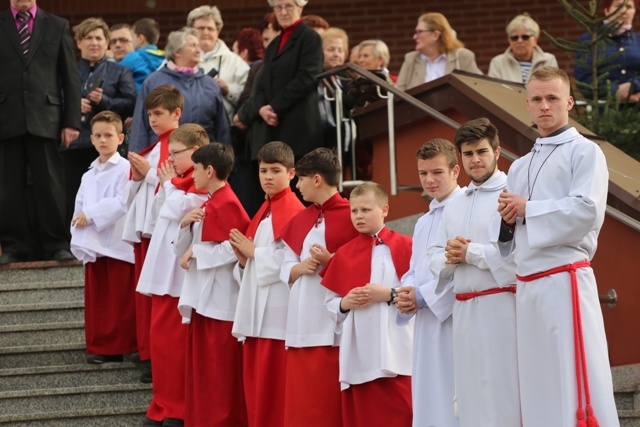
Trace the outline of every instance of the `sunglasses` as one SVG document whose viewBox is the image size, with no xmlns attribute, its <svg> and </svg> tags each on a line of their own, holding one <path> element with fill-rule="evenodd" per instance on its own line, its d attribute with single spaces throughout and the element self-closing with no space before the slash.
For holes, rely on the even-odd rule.
<svg viewBox="0 0 640 427">
<path fill-rule="evenodd" d="M 519 35 L 509 36 L 509 40 L 513 41 L 514 42 L 518 41 L 518 39 L 522 39 L 524 41 L 528 41 L 532 36 L 533 35 L 525 34 L 523 35 Z"/>
</svg>

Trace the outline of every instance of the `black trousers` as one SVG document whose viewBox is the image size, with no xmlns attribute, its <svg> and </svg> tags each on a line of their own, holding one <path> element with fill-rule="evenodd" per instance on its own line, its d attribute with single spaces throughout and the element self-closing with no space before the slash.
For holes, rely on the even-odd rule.
<svg viewBox="0 0 640 427">
<path fill-rule="evenodd" d="M 65 222 L 65 200 L 63 167 L 58 148 L 59 141 L 27 134 L 20 137 L 0 140 L 0 241 L 3 253 L 10 253 L 22 258 L 34 253 L 33 246 L 37 245 L 35 253 L 41 253 L 45 258 L 50 258 L 56 250 L 69 249 L 68 226 Z M 32 186 L 27 187 L 28 178 Z M 26 191 L 32 188 L 33 193 Z M 30 249 L 30 236 L 32 244 Z"/>
</svg>

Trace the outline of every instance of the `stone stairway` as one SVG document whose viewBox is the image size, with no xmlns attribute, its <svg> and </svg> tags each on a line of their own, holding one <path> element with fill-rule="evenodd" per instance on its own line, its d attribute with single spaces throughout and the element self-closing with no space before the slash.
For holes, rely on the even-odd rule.
<svg viewBox="0 0 640 427">
<path fill-rule="evenodd" d="M 612 368 L 612 374 L 614 385 L 614 391 L 621 427 L 640 427 L 640 364 L 622 366 Z"/>
<path fill-rule="evenodd" d="M 151 398 L 151 387 L 138 381 L 139 373 L 130 362 L 90 365 L 85 363 L 83 308 L 83 267 L 77 263 L 40 262 L 29 265 L 17 264 L 0 267 L 0 426 L 114 427 L 121 426 L 131 427 L 141 425 L 148 404 Z"/>
</svg>

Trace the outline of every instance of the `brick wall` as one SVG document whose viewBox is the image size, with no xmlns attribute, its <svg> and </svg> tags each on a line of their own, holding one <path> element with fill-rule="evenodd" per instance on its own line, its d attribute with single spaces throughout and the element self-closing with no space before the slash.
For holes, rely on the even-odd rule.
<svg viewBox="0 0 640 427">
<path fill-rule="evenodd" d="M 398 72 L 405 54 L 415 48 L 411 36 L 419 14 L 430 11 L 437 11 L 444 14 L 467 47 L 475 52 L 479 66 L 485 73 L 492 57 L 504 51 L 508 45 L 504 30 L 508 22 L 516 15 L 526 11 L 546 30 L 555 36 L 576 40 L 582 31 L 555 0 L 475 0 L 424 1 L 406 0 L 310 0 L 304 13 L 321 15 L 333 26 L 342 27 L 348 32 L 352 45 L 368 38 L 380 38 L 389 45 L 392 58 L 390 66 L 392 73 Z M 144 16 L 153 17 L 160 22 L 163 34 L 160 45 L 164 45 L 164 38 L 168 32 L 183 25 L 189 10 L 204 3 L 204 0 L 109 0 L 98 3 L 84 0 L 39 0 L 38 4 L 45 9 L 68 19 L 73 26 L 88 16 L 102 16 L 110 25 L 119 22 L 132 22 Z M 225 25 L 221 37 L 230 44 L 238 30 L 247 26 L 257 26 L 264 14 L 270 10 L 266 0 L 220 0 L 216 3 L 221 10 Z M 539 45 L 545 50 L 555 54 L 561 67 L 571 73 L 573 65 L 570 55 L 554 47 L 549 40 L 542 36 Z"/>
</svg>

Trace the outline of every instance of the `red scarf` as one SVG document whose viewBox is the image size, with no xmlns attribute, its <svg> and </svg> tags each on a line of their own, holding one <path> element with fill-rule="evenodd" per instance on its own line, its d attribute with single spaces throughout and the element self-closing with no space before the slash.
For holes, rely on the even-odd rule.
<svg viewBox="0 0 640 427">
<path fill-rule="evenodd" d="M 207 194 L 207 190 L 200 190 L 196 189 L 195 184 L 192 177 L 193 171 L 193 167 L 191 167 L 181 176 L 177 176 L 171 179 L 171 183 L 177 188 L 185 192 L 186 193 Z"/>
<path fill-rule="evenodd" d="M 202 206 L 205 212 L 202 227 L 202 242 L 222 242 L 228 240 L 231 229 L 237 229 L 244 233 L 250 221 L 247 214 L 230 185 L 226 184 L 225 186 L 215 191 L 207 201 Z"/>
<path fill-rule="evenodd" d="M 310 230 L 318 225 L 325 220 L 325 236 L 326 248 L 330 253 L 334 253 L 341 246 L 358 235 L 350 219 L 350 206 L 348 200 L 344 198 L 337 192 L 320 206 L 314 204 L 308 207 L 299 213 L 287 223 L 281 233 L 281 237 L 299 257 L 301 253 L 303 243 Z"/>
<path fill-rule="evenodd" d="M 341 296 L 345 296 L 353 288 L 364 286 L 371 281 L 371 265 L 373 245 L 384 244 L 389 246 L 396 273 L 399 280 L 408 271 L 412 250 L 412 239 L 405 235 L 389 230 L 385 225 L 376 236 L 361 234 L 340 248 L 327 265 L 319 274 L 323 277 L 322 285 Z"/>
<path fill-rule="evenodd" d="M 288 187 L 271 197 L 267 197 L 265 201 L 254 216 L 246 232 L 246 236 L 252 239 L 254 238 L 260 223 L 269 213 L 272 219 L 272 225 L 274 241 L 280 238 L 282 230 L 289 220 L 306 208 L 292 191 L 290 187 Z"/>
<path fill-rule="evenodd" d="M 289 27 L 282 30 L 282 33 L 277 52 L 280 52 L 286 43 L 289 39 L 292 33 L 302 21 L 302 19 L 298 19 L 296 22 Z"/>
<path fill-rule="evenodd" d="M 159 140 L 151 145 L 144 148 L 138 154 L 145 157 L 149 154 L 158 143 L 160 143 L 160 154 L 158 163 L 156 169 L 160 167 L 168 158 L 169 154 L 169 150 L 168 146 L 169 142 L 169 138 L 171 134 L 175 129 L 172 129 L 159 136 Z M 155 190 L 157 194 L 159 187 L 159 183 Z M 132 172 L 130 172 L 130 179 L 132 179 Z"/>
</svg>

